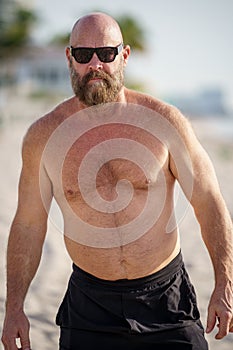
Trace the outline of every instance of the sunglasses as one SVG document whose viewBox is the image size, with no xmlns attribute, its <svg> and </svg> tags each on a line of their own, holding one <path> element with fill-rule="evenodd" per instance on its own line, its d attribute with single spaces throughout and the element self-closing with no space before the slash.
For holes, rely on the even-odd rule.
<svg viewBox="0 0 233 350">
<path fill-rule="evenodd" d="M 101 47 L 95 48 L 81 47 L 73 48 L 71 45 L 70 50 L 70 52 L 76 61 L 77 62 L 81 64 L 85 64 L 90 62 L 95 52 L 101 62 L 105 63 L 109 63 L 114 61 L 117 55 L 121 52 L 123 48 L 123 44 L 122 43 L 115 47 Z"/>
</svg>

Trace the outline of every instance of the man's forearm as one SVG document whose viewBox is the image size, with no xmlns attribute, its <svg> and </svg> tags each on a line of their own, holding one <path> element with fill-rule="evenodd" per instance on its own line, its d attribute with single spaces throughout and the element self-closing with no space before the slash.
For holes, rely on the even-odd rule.
<svg viewBox="0 0 233 350">
<path fill-rule="evenodd" d="M 215 276 L 216 283 L 224 283 L 227 281 L 233 282 L 233 227 L 231 218 L 229 213 L 223 200 L 219 199 L 218 201 L 207 201 L 203 210 L 204 211 L 198 210 L 197 217 L 201 227 L 201 231 L 203 239 L 208 250 L 213 264 Z"/>
<path fill-rule="evenodd" d="M 11 230 L 8 243 L 7 258 L 7 290 L 6 309 L 17 311 L 22 309 L 27 292 L 31 282 L 37 270 L 41 256 L 43 240 L 39 239 L 35 231 L 27 227 L 17 224 L 13 224 Z"/>
</svg>

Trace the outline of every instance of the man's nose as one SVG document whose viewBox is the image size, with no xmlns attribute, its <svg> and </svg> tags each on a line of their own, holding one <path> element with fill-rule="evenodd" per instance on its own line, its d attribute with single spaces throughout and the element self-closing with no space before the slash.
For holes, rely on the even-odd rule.
<svg viewBox="0 0 233 350">
<path fill-rule="evenodd" d="M 92 57 L 90 62 L 89 63 L 89 70 L 101 70 L 103 68 L 103 64 L 102 63 L 98 57 L 96 53 L 94 53 L 93 57 Z"/>
</svg>

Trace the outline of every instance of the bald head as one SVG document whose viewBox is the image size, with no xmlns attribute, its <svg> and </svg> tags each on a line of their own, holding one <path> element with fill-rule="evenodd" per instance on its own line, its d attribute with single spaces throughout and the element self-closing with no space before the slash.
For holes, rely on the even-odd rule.
<svg viewBox="0 0 233 350">
<path fill-rule="evenodd" d="M 74 25 L 71 33 L 70 40 L 70 45 L 74 47 L 81 46 L 95 47 L 108 46 L 115 46 L 122 42 L 123 42 L 122 34 L 119 26 L 117 22 L 110 16 L 106 14 L 102 13 L 92 13 L 87 15 L 80 18 Z"/>
</svg>

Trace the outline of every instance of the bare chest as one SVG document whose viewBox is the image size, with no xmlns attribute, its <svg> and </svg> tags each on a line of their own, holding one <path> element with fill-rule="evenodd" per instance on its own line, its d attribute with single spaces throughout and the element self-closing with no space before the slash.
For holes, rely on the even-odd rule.
<svg viewBox="0 0 233 350">
<path fill-rule="evenodd" d="M 69 197 L 76 197 L 81 193 L 83 194 L 98 191 L 107 200 L 113 200 L 119 191 L 124 191 L 124 189 L 139 190 L 146 190 L 149 186 L 157 183 L 159 175 L 167 164 L 168 156 L 168 152 L 164 145 L 157 139 L 149 135 L 142 131 L 136 130 L 129 127 L 115 125 L 113 126 L 103 126 L 87 133 L 77 140 L 68 151 L 62 169 L 62 180 L 64 193 Z"/>
<path fill-rule="evenodd" d="M 168 164 L 169 156 L 166 146 L 155 137 L 140 129 L 126 125 L 113 124 L 94 128 L 86 132 L 76 139 L 71 145 L 61 152 L 55 146 L 52 152 L 48 152 L 45 161 L 46 170 L 53 184 L 54 194 L 63 213 L 64 221 L 64 228 L 66 235 L 71 238 L 72 242 L 76 241 L 81 245 L 74 248 L 73 243 L 69 245 L 69 249 L 75 262 L 78 256 L 82 257 L 86 254 L 79 251 L 85 246 L 107 248 L 106 253 L 98 249 L 98 260 L 106 255 L 106 262 L 113 253 L 108 248 L 115 247 L 114 253 L 118 264 L 122 265 L 122 259 L 129 261 L 130 252 L 124 253 L 120 247 L 124 247 L 141 237 L 153 227 L 156 232 L 155 223 L 160 216 L 168 191 L 165 183 L 170 177 Z M 56 144 L 62 147 L 66 142 L 67 135 L 61 134 L 61 137 Z M 88 249 L 86 258 L 89 265 L 90 254 Z M 142 251 L 141 240 L 137 247 L 138 251 Z M 144 243 L 147 251 L 149 243 L 147 239 Z M 160 222 L 158 231 L 161 232 L 161 224 Z M 153 237 L 158 236 L 152 232 Z"/>
</svg>

